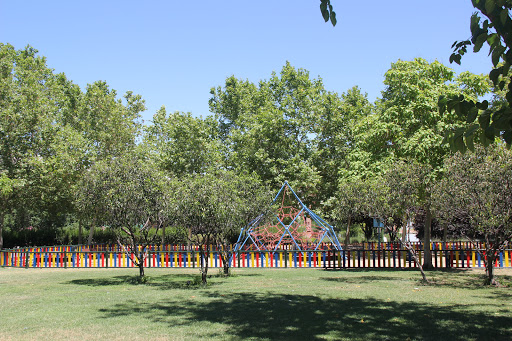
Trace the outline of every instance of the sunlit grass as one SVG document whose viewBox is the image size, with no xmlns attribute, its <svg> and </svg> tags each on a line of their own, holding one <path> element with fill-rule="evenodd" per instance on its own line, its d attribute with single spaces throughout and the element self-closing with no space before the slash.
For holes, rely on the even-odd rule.
<svg viewBox="0 0 512 341">
<path fill-rule="evenodd" d="M 150 278 L 147 285 L 135 284 L 134 278 L 137 273 L 135 269 L 20 269 L 0 268 L 0 340 L 38 339 L 57 340 L 121 339 L 182 340 L 208 339 L 229 340 L 249 339 L 310 340 L 320 339 L 375 340 L 503 340 L 512 339 L 512 289 L 483 287 L 483 271 L 444 271 L 427 273 L 435 284 L 422 286 L 419 274 L 414 271 L 382 271 L 372 270 L 328 271 L 317 269 L 235 269 L 231 278 L 216 277 L 217 269 L 211 269 L 210 286 L 202 287 L 197 280 L 199 273 L 193 269 L 147 269 L 146 273 Z M 498 270 L 499 279 L 506 284 L 512 285 L 512 270 Z"/>
</svg>

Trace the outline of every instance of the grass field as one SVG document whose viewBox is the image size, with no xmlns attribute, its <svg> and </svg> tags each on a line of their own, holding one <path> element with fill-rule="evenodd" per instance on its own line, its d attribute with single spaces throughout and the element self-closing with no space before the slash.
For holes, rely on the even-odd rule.
<svg viewBox="0 0 512 341">
<path fill-rule="evenodd" d="M 247 340 L 444 340 L 512 340 L 512 270 L 497 270 L 498 278 L 510 287 L 496 288 L 483 287 L 482 270 L 430 272 L 428 276 L 435 281 L 433 285 L 423 285 L 419 282 L 420 274 L 415 271 L 388 271 L 366 270 L 327 271 L 319 269 L 237 269 L 231 278 L 216 277 L 217 269 L 211 269 L 210 285 L 204 288 L 195 284 L 199 274 L 195 269 L 146 269 L 151 281 L 143 286 L 133 282 L 137 269 L 22 269 L 0 268 L 0 340 L 95 340 L 99 339 L 122 340 Z"/>
</svg>

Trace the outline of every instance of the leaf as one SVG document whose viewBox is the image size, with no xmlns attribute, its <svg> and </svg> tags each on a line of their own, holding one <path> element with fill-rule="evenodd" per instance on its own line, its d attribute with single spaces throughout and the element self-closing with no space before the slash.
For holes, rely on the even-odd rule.
<svg viewBox="0 0 512 341">
<path fill-rule="evenodd" d="M 503 110 L 499 110 L 494 113 L 492 117 L 492 121 L 491 126 L 495 129 L 500 131 L 504 131 L 512 129 L 511 128 L 512 116 L 510 113 Z"/>
<path fill-rule="evenodd" d="M 490 49 L 489 56 L 492 52 L 492 50 L 497 46 L 495 46 L 500 40 L 499 36 L 497 33 L 493 33 L 493 34 L 487 36 L 487 41 L 490 46 L 491 46 L 491 51 Z"/>
<path fill-rule="evenodd" d="M 491 71 L 489 74 L 489 78 L 493 83 L 496 87 L 496 85 L 498 82 L 499 77 L 501 74 L 501 66 L 500 68 L 496 68 L 492 70 Z"/>
<path fill-rule="evenodd" d="M 454 143 L 456 150 L 461 152 L 464 153 L 465 153 L 466 149 L 466 145 L 465 144 L 462 136 L 460 136 L 454 139 Z"/>
<path fill-rule="evenodd" d="M 486 111 L 478 117 L 478 119 L 480 126 L 482 129 L 486 129 L 489 127 L 490 121 L 490 113 L 487 109 Z"/>
<path fill-rule="evenodd" d="M 439 113 L 442 114 L 446 111 L 446 109 L 447 101 L 448 101 L 446 96 L 443 95 L 439 97 L 438 102 Z"/>
<path fill-rule="evenodd" d="M 323 0 L 320 5 L 320 9 L 325 22 L 327 22 L 329 19 L 329 13 L 327 9 L 327 5 L 326 0 Z"/>
<path fill-rule="evenodd" d="M 476 106 L 473 106 L 468 110 L 466 122 L 468 123 L 472 123 L 476 118 L 478 114 L 478 110 Z"/>
<path fill-rule="evenodd" d="M 466 136 L 465 141 L 466 139 L 466 144 L 468 149 L 473 152 L 475 151 L 474 142 L 474 135 L 472 134 L 468 136 Z"/>
<path fill-rule="evenodd" d="M 512 143 L 512 131 L 510 130 L 508 131 L 506 131 L 502 136 L 505 141 L 508 145 L 511 145 Z"/>
<path fill-rule="evenodd" d="M 468 136 L 474 135 L 474 133 L 481 127 L 477 124 L 473 124 L 467 129 L 464 135 L 466 137 L 470 137 Z"/>
<path fill-rule="evenodd" d="M 500 18 L 502 25 L 506 25 L 507 20 L 509 16 L 508 13 L 508 9 L 502 9 L 500 13 Z"/>
<path fill-rule="evenodd" d="M 478 29 L 480 29 L 480 25 L 479 24 L 480 20 L 480 16 L 475 12 L 471 17 L 471 21 L 470 28 L 471 32 L 475 32 Z"/>
<path fill-rule="evenodd" d="M 486 0 L 485 5 L 485 9 L 488 14 L 492 13 L 494 11 L 495 5 L 494 0 Z"/>
<path fill-rule="evenodd" d="M 504 76 L 508 75 L 510 68 L 511 65 L 507 62 L 505 62 L 502 66 L 502 73 Z"/>
<path fill-rule="evenodd" d="M 327 1 L 325 0 L 321 0 L 320 9 L 322 13 L 326 12 L 327 10 Z"/>
<path fill-rule="evenodd" d="M 336 17 L 336 13 L 333 11 L 331 11 L 330 18 L 331 22 L 333 26 L 336 26 L 337 21 Z"/>
<path fill-rule="evenodd" d="M 486 42 L 488 38 L 488 37 L 487 33 L 485 31 L 481 31 L 483 32 L 481 33 L 476 37 L 473 49 L 473 52 L 479 52 L 485 41 Z"/>
<path fill-rule="evenodd" d="M 480 140 L 484 146 L 484 147 L 488 147 L 493 140 L 491 140 L 487 138 L 484 130 L 481 130 L 480 139 Z"/>
<path fill-rule="evenodd" d="M 485 135 L 489 140 L 493 141 L 495 137 L 495 130 L 491 125 L 484 130 Z"/>
<path fill-rule="evenodd" d="M 506 49 L 506 47 L 505 47 L 500 44 L 501 45 L 496 46 L 492 53 L 492 60 L 494 67 L 496 67 L 500 61 Z"/>
<path fill-rule="evenodd" d="M 476 107 L 480 110 L 487 110 L 488 106 L 489 106 L 489 102 L 487 100 L 483 100 L 485 101 L 479 102 L 476 103 Z"/>
<path fill-rule="evenodd" d="M 512 103 L 512 91 L 510 90 L 506 93 L 506 97 L 505 95 L 507 101 L 510 103 Z M 510 83 L 511 85 L 512 83 L 512 82 Z"/>
</svg>

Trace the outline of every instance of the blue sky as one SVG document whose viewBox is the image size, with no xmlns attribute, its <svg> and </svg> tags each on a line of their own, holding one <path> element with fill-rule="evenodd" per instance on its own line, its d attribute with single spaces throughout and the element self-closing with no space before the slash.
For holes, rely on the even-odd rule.
<svg viewBox="0 0 512 341">
<path fill-rule="evenodd" d="M 337 27 L 324 23 L 319 10 L 319 0 L 199 1 L 68 1 L 0 0 L 0 42 L 13 44 L 19 50 L 29 43 L 47 57 L 48 65 L 83 87 L 97 80 L 104 80 L 121 95 L 129 90 L 142 95 L 148 108 L 142 117 L 148 122 L 159 107 L 165 105 L 168 111 L 192 112 L 196 117 L 209 115 L 208 103 L 210 87 L 223 86 L 226 78 L 232 75 L 255 82 L 269 78 L 273 70 L 279 72 L 287 60 L 295 67 L 308 70 L 312 78 L 321 77 L 327 90 L 342 93 L 357 84 L 373 102 L 384 88 L 382 81 L 385 73 L 393 62 L 421 57 L 431 61 L 437 60 L 448 65 L 452 42 L 470 37 L 469 21 L 473 8 L 470 0 L 401 0 L 389 1 L 369 0 L 365 2 L 342 0 L 332 0 L 338 19 Z M 491 63 L 484 49 L 478 54 L 470 53 L 462 58 L 462 67 L 451 65 L 457 72 L 468 70 L 478 74 L 490 71 Z"/>
</svg>

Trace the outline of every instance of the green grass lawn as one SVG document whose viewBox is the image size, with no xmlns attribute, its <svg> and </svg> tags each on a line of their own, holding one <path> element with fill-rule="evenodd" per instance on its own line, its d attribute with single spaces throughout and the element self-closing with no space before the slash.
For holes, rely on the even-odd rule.
<svg viewBox="0 0 512 341">
<path fill-rule="evenodd" d="M 211 269 L 210 285 L 204 289 L 194 283 L 199 276 L 198 269 L 146 269 L 151 281 L 145 285 L 134 284 L 135 269 L 22 269 L 0 268 L 0 340 L 89 340 L 93 339 L 166 340 L 238 340 L 242 339 L 311 340 L 512 340 L 512 273 L 510 269 L 497 271 L 499 278 L 510 287 L 494 288 L 483 287 L 482 270 L 429 272 L 428 276 L 436 282 L 430 286 L 419 283 L 420 275 L 415 271 L 395 271 L 359 270 L 327 271 L 319 269 L 235 269 L 233 278 L 216 277 L 217 269 Z"/>
</svg>

